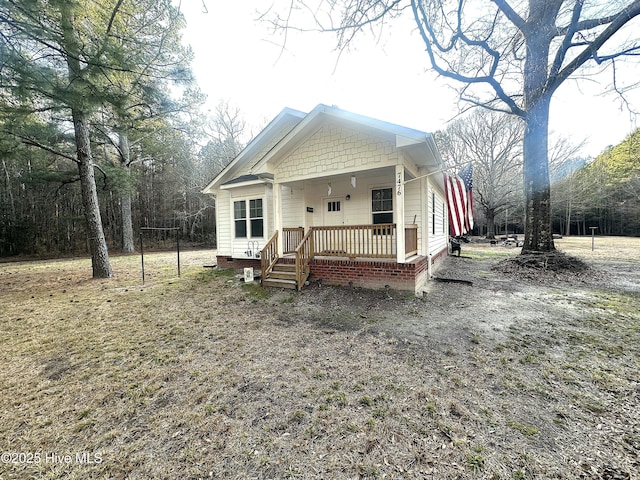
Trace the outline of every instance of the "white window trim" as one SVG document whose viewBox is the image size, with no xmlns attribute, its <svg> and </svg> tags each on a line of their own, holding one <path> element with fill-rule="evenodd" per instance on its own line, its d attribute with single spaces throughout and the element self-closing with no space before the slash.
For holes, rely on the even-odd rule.
<svg viewBox="0 0 640 480">
<path fill-rule="evenodd" d="M 248 196 L 244 197 L 232 197 L 230 202 L 231 220 L 231 230 L 233 237 L 233 241 L 256 240 L 258 239 L 263 240 L 266 238 L 265 234 L 267 231 L 266 198 L 263 196 Z M 263 232 L 263 236 L 251 236 L 251 222 L 250 201 L 252 200 L 262 200 L 262 210 Z M 245 202 L 246 214 L 245 220 L 247 236 L 245 237 L 237 237 L 235 227 L 235 202 Z"/>
<path fill-rule="evenodd" d="M 396 204 L 394 198 L 395 195 L 394 190 L 394 185 L 389 186 L 388 184 L 383 186 L 374 186 L 370 187 L 368 200 L 369 216 L 372 225 L 373 223 L 373 215 L 377 213 L 388 213 L 389 211 L 374 212 L 372 203 L 373 199 L 372 195 L 374 190 L 391 189 L 392 193 L 392 208 L 391 212 L 394 220 L 390 223 L 395 223 L 395 218 L 396 214 L 395 212 Z"/>
</svg>

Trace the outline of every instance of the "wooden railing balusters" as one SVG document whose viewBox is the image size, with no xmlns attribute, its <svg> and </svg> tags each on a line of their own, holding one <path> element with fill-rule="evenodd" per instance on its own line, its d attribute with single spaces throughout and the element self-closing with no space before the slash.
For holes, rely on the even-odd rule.
<svg viewBox="0 0 640 480">
<path fill-rule="evenodd" d="M 272 237 L 261 251 L 261 285 L 263 280 L 267 278 L 268 274 L 272 271 L 273 267 L 278 261 L 278 231 L 276 230 Z"/>
<path fill-rule="evenodd" d="M 295 253 L 296 248 L 301 242 L 304 235 L 304 227 L 296 227 L 294 228 L 283 228 L 283 253 L 286 254 L 291 253 Z"/>
<path fill-rule="evenodd" d="M 310 272 L 309 264 L 313 256 L 313 247 L 314 243 L 313 238 L 313 231 L 311 228 L 303 238 L 298 246 L 295 250 L 296 258 L 296 279 L 298 292 L 301 289 L 309 276 Z"/>
<path fill-rule="evenodd" d="M 396 258 L 397 227 L 395 224 L 312 227 L 305 234 L 303 228 L 283 228 L 283 253 L 295 253 L 297 290 L 300 290 L 310 275 L 310 262 L 316 256 L 345 257 L 353 260 L 358 257 L 363 258 Z M 278 260 L 278 232 L 277 230 L 261 252 L 261 259 L 262 279 L 266 279 Z M 418 225 L 409 223 L 405 228 L 405 258 L 417 254 L 418 250 Z"/>
</svg>

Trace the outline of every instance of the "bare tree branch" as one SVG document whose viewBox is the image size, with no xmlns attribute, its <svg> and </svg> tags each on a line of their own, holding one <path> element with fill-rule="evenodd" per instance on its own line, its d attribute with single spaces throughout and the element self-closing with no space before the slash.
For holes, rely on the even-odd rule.
<svg viewBox="0 0 640 480">
<path fill-rule="evenodd" d="M 640 14 L 640 0 L 635 0 L 617 14 L 614 17 L 605 30 L 600 33 L 592 43 L 587 47 L 566 66 L 554 76 L 550 76 L 547 85 L 548 92 L 553 92 L 570 76 L 586 62 L 591 58 L 596 59 L 598 51 L 610 38 L 632 19 Z M 632 50 L 637 50 L 637 46 Z"/>
<path fill-rule="evenodd" d="M 526 114 L 505 91 L 500 83 L 495 77 L 495 73 L 498 67 L 500 56 L 496 51 L 490 48 L 486 42 L 474 42 L 478 45 L 481 46 L 492 58 L 489 75 L 471 76 L 465 75 L 457 72 L 453 69 L 442 68 L 439 63 L 434 51 L 434 46 L 444 54 L 453 48 L 453 44 L 458 38 L 464 38 L 460 36 L 461 27 L 458 24 L 450 46 L 443 46 L 438 42 L 436 33 L 421 2 L 412 0 L 413 13 L 421 35 L 425 44 L 432 68 L 440 75 L 444 77 L 453 79 L 462 83 L 471 84 L 486 84 L 490 86 L 496 94 L 498 98 L 508 106 L 509 112 L 521 117 Z"/>
<path fill-rule="evenodd" d="M 524 19 L 518 15 L 508 3 L 504 0 L 491 0 L 496 4 L 499 9 L 522 33 L 525 28 L 526 24 Z"/>
<path fill-rule="evenodd" d="M 572 14 L 572 18 L 561 45 L 558 49 L 554 60 L 550 70 L 549 77 L 553 78 L 557 75 L 561 68 L 568 52 L 571 47 L 575 45 L 572 40 L 577 29 L 577 25 L 582 11 L 583 0 L 577 0 L 574 5 L 574 8 Z"/>
</svg>

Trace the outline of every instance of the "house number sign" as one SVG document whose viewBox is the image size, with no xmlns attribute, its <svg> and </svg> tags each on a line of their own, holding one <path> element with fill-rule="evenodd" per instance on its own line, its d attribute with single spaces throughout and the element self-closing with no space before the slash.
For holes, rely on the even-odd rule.
<svg viewBox="0 0 640 480">
<path fill-rule="evenodd" d="M 398 173 L 397 186 L 397 194 L 398 196 L 402 195 L 402 186 L 401 175 L 402 174 Z"/>
</svg>

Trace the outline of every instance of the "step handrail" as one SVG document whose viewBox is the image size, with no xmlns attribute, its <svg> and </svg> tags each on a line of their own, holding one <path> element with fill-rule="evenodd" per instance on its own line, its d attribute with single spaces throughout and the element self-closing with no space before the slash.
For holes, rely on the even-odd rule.
<svg viewBox="0 0 640 480">
<path fill-rule="evenodd" d="M 273 269 L 279 258 L 278 251 L 278 237 L 279 233 L 277 229 L 261 251 L 261 285 Z"/>
<path fill-rule="evenodd" d="M 313 226 L 306 233 L 295 251 L 296 257 L 296 279 L 298 292 L 300 291 L 310 274 L 309 264 L 314 255 L 314 243 Z"/>
</svg>

